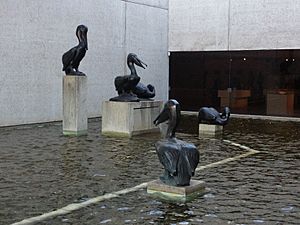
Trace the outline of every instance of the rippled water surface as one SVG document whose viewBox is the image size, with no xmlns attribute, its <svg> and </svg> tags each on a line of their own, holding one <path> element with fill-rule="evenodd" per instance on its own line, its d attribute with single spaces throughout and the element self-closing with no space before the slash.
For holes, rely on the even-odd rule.
<svg viewBox="0 0 300 225">
<path fill-rule="evenodd" d="M 180 139 L 194 143 L 200 151 L 200 166 L 245 153 L 245 150 L 231 146 L 221 140 L 225 139 L 245 145 L 261 152 L 255 155 L 215 167 L 202 170 L 196 174 L 195 178 L 206 181 L 206 191 L 204 195 L 186 204 L 168 203 L 148 196 L 145 189 L 116 198 L 110 199 L 63 216 L 59 216 L 39 223 L 52 225 L 69 224 L 182 224 L 300 224 L 300 187 L 299 183 L 300 151 L 300 124 L 288 122 L 273 122 L 257 120 L 241 120 L 233 119 L 225 129 L 223 136 L 216 139 L 198 138 L 196 120 L 191 117 L 185 117 L 177 135 Z M 71 203 L 78 203 L 97 196 L 131 187 L 156 179 L 163 171 L 155 152 L 154 144 L 160 137 L 156 135 L 139 136 L 131 139 L 119 138 L 110 138 L 101 136 L 101 121 L 96 119 L 90 122 L 88 135 L 79 137 L 66 137 L 62 135 L 61 123 L 56 123 L 5 128 L 0 128 L 0 224 L 9 224 L 61 208 Z"/>
</svg>

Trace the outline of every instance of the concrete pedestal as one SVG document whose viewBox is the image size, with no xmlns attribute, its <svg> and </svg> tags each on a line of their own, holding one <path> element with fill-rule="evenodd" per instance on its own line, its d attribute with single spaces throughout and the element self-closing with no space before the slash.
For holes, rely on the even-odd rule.
<svg viewBox="0 0 300 225">
<path fill-rule="evenodd" d="M 129 137 L 140 134 L 144 133 L 159 132 L 159 128 L 154 125 L 153 122 L 159 114 L 162 108 L 163 102 L 161 101 L 152 101 L 130 102 L 123 102 L 105 101 L 102 105 L 102 134 L 109 136 L 122 136 Z"/>
<path fill-rule="evenodd" d="M 74 76 L 69 75 L 63 77 L 63 135 L 82 135 L 87 133 L 88 124 L 87 111 L 87 76 Z"/>
<path fill-rule="evenodd" d="M 153 181 L 148 183 L 147 189 L 147 193 L 148 193 L 159 198 L 170 201 L 181 202 L 186 202 L 191 200 L 198 196 L 199 194 L 203 194 L 205 189 L 205 183 L 204 181 L 192 180 L 190 181 L 190 185 L 188 186 L 179 187 L 171 186 L 165 184 L 160 180 L 155 180 Z"/>
<path fill-rule="evenodd" d="M 223 130 L 223 126 L 219 125 L 203 124 L 200 123 L 199 126 L 199 136 L 204 135 L 217 135 L 222 134 Z"/>
</svg>

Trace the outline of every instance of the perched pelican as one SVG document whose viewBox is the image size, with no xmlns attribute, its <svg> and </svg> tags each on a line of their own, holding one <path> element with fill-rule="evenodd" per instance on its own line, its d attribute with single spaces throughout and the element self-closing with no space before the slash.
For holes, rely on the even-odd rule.
<svg viewBox="0 0 300 225">
<path fill-rule="evenodd" d="M 220 113 L 215 109 L 211 107 L 201 107 L 198 114 L 198 122 L 200 123 L 204 123 L 216 125 L 221 125 L 223 126 L 227 124 L 229 120 L 230 114 L 230 109 L 227 107 L 225 107 L 222 113 Z"/>
<path fill-rule="evenodd" d="M 78 70 L 78 69 L 80 62 L 83 58 L 85 56 L 86 52 L 88 49 L 87 36 L 88 28 L 84 25 L 79 25 L 76 30 L 76 35 L 78 39 L 79 43 L 78 45 L 70 49 L 70 50 L 63 54 L 62 58 L 63 68 L 62 70 L 65 71 L 66 75 L 86 75 Z"/>
<path fill-rule="evenodd" d="M 168 127 L 165 139 L 157 142 L 155 146 L 158 157 L 165 169 L 164 175 L 160 177 L 161 181 L 168 185 L 177 186 L 189 186 L 191 177 L 194 175 L 196 169 L 199 162 L 199 153 L 194 144 L 185 142 L 175 138 L 175 134 L 180 118 L 180 108 L 179 103 L 175 100 L 170 100 L 164 104 L 164 108 L 162 111 L 154 121 L 155 126 L 168 120 Z"/>
<path fill-rule="evenodd" d="M 139 101 L 138 97 L 134 94 L 133 93 L 134 88 L 136 87 L 140 80 L 140 78 L 137 74 L 135 66 L 136 65 L 145 69 L 144 64 L 147 68 L 147 65 L 138 58 L 136 54 L 132 53 L 129 53 L 127 57 L 127 64 L 132 74 L 123 76 L 117 76 L 115 79 L 114 83 L 119 96 L 109 99 L 112 101 Z"/>
</svg>

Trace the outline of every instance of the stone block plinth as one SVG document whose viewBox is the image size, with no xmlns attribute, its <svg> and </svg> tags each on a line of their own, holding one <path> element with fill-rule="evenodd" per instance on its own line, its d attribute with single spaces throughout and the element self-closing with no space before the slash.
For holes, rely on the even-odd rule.
<svg viewBox="0 0 300 225">
<path fill-rule="evenodd" d="M 194 199 L 195 198 L 199 195 L 204 193 L 205 189 L 205 182 L 203 181 L 195 180 L 191 180 L 189 186 L 178 187 L 176 186 L 172 186 L 165 184 L 160 180 L 156 180 L 149 182 L 147 186 L 147 193 L 148 193 L 154 196 L 168 201 L 181 202 L 187 202 Z"/>
<path fill-rule="evenodd" d="M 223 126 L 219 125 L 204 124 L 200 123 L 199 126 L 199 136 L 206 135 L 217 135 L 222 134 L 223 130 Z"/>
<path fill-rule="evenodd" d="M 163 102 L 161 101 L 152 101 L 130 102 L 125 102 L 105 101 L 102 105 L 102 134 L 109 136 L 123 136 L 128 137 L 145 133 L 159 132 L 159 128 L 154 125 L 153 122 L 159 114 L 162 108 Z"/>
<path fill-rule="evenodd" d="M 86 134 L 88 126 L 87 109 L 87 76 L 74 76 L 69 75 L 63 77 L 63 135 L 79 135 Z"/>
</svg>

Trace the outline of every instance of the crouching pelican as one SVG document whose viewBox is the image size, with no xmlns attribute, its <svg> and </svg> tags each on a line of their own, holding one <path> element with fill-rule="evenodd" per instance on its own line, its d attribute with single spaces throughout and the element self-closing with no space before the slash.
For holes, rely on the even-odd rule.
<svg viewBox="0 0 300 225">
<path fill-rule="evenodd" d="M 220 113 L 215 109 L 211 107 L 201 107 L 198 114 L 198 122 L 200 123 L 204 123 L 216 125 L 221 125 L 223 126 L 227 124 L 229 120 L 230 114 L 230 109 L 227 107 L 225 107 L 222 113 Z"/>
<path fill-rule="evenodd" d="M 168 120 L 168 127 L 164 140 L 159 141 L 155 144 L 156 150 L 159 160 L 164 167 L 165 171 L 162 177 L 160 177 L 161 181 L 168 185 L 175 186 L 186 186 L 190 185 L 190 180 L 193 175 L 194 177 L 195 170 L 199 162 L 199 153 L 194 144 L 185 142 L 174 137 L 180 118 L 180 108 L 179 103 L 175 100 L 170 100 L 166 102 L 162 111 L 154 121 L 155 126 Z"/>
<path fill-rule="evenodd" d="M 133 90 L 139 82 L 140 78 L 137 74 L 135 66 L 136 65 L 145 69 L 146 64 L 139 59 L 136 54 L 132 53 L 129 53 L 127 57 L 127 64 L 130 70 L 130 75 L 120 76 L 116 77 L 114 82 L 116 90 L 117 91 L 119 96 L 110 99 L 110 101 L 114 101 L 131 102 L 139 101 L 138 97 L 132 92 Z"/>
</svg>

